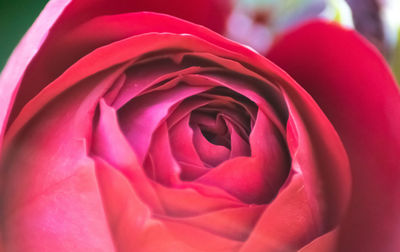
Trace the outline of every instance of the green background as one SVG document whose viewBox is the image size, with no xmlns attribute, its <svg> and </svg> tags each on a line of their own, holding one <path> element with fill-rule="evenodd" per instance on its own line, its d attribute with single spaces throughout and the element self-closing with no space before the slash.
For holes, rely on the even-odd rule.
<svg viewBox="0 0 400 252">
<path fill-rule="evenodd" d="M 48 0 L 0 0 L 0 69 L 4 69 L 3 68 L 6 62 L 12 51 L 24 34 L 29 28 L 44 7 Z"/>
</svg>

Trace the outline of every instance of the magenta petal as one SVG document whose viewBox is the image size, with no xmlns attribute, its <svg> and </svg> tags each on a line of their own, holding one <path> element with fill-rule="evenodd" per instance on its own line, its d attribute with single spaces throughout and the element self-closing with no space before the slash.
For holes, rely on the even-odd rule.
<svg viewBox="0 0 400 252">
<path fill-rule="evenodd" d="M 115 100 L 120 92 L 126 81 L 126 74 L 124 73 L 122 73 L 120 77 L 116 80 L 112 87 L 110 87 L 110 88 L 104 96 L 105 97 L 103 97 L 107 104 L 112 104 Z"/>
<path fill-rule="evenodd" d="M 224 146 L 214 144 L 208 141 L 202 133 L 199 127 L 194 127 L 193 132 L 193 144 L 196 149 L 199 156 L 207 165 L 211 167 L 215 166 L 228 159 L 230 155 L 230 150 Z"/>
<path fill-rule="evenodd" d="M 189 116 L 186 116 L 172 127 L 169 131 L 171 150 L 174 156 L 178 162 L 181 168 L 181 178 L 185 180 L 190 180 L 199 176 L 207 172 L 209 169 L 204 167 L 204 165 L 202 161 L 198 155 L 192 141 L 193 137 L 193 132 L 189 125 Z"/>
<path fill-rule="evenodd" d="M 283 183 L 286 179 L 288 175 L 291 163 L 287 147 L 279 131 L 266 115 L 265 115 L 261 109 L 258 112 L 256 121 L 253 129 L 249 137 L 251 150 L 251 155 L 260 162 L 260 165 L 267 183 L 271 188 L 273 194 L 277 193 Z"/>
<path fill-rule="evenodd" d="M 250 156 L 251 154 L 249 143 L 246 142 L 237 132 L 234 127 L 230 126 L 227 126 L 231 128 L 231 147 L 230 158 L 232 158 L 240 156 Z"/>
<path fill-rule="evenodd" d="M 92 146 L 92 155 L 96 156 L 104 160 L 123 173 L 131 183 L 136 192 L 143 201 L 151 207 L 154 212 L 163 212 L 159 199 L 138 162 L 137 158 L 129 144 L 120 129 L 117 118 L 116 111 L 102 100 L 100 102 L 100 115 L 98 124 L 93 133 Z"/>
<path fill-rule="evenodd" d="M 373 47 L 356 33 L 352 31 L 344 29 L 337 25 L 323 22 L 313 22 L 291 32 L 278 41 L 267 56 L 278 64 L 296 79 L 313 97 L 321 107 L 337 130 L 347 150 L 353 175 L 353 192 L 350 208 L 337 234 L 337 239 L 334 244 L 338 251 L 348 252 L 352 251 L 381 252 L 400 251 L 400 186 L 399 182 L 400 174 L 399 158 L 400 148 L 400 99 L 399 90 L 385 61 Z M 319 250 L 328 252 L 329 248 Z"/>
<path fill-rule="evenodd" d="M 275 196 L 286 178 L 289 168 L 289 158 L 278 132 L 272 124 L 261 111 L 259 111 L 256 123 L 250 137 L 250 141 L 252 157 L 240 157 L 229 160 L 223 163 L 198 179 L 199 182 L 212 185 L 223 188 L 223 189 L 247 203 L 267 203 Z"/>
<path fill-rule="evenodd" d="M 151 211 L 140 199 L 129 182 L 123 174 L 100 159 L 96 159 L 96 174 L 98 179 L 104 207 L 107 217 L 114 243 L 118 251 L 133 251 L 138 245 L 138 237 L 140 237 L 146 228 L 151 216 Z"/>
<path fill-rule="evenodd" d="M 199 93 L 208 89 L 207 87 L 194 87 L 182 85 L 167 90 L 141 96 L 133 100 L 119 111 L 121 127 L 132 147 L 134 149 L 140 163 L 142 163 L 148 150 L 152 136 L 155 130 L 166 118 L 173 108 L 172 107 L 187 97 Z"/>
<path fill-rule="evenodd" d="M 116 112 L 113 108 L 106 104 L 104 100 L 102 99 L 99 104 L 100 110 L 99 122 L 93 133 L 92 150 L 93 154 L 101 157 L 112 165 L 124 172 L 129 169 L 133 167 L 137 166 L 138 162 L 136 156 L 132 154 L 132 149 L 121 132 L 119 128 Z M 137 167 L 136 169 L 141 169 Z"/>
<path fill-rule="evenodd" d="M 153 60 L 147 63 L 136 63 L 125 72 L 127 77 L 125 82 L 120 91 L 116 99 L 112 104 L 116 109 L 118 109 L 140 94 L 145 90 L 150 88 L 152 85 L 157 84 L 157 81 L 167 75 L 171 75 L 182 68 L 175 64 L 168 58 L 163 61 L 159 61 Z M 176 78 L 176 74 L 172 76 Z"/>
<path fill-rule="evenodd" d="M 144 163 L 144 167 L 149 177 L 162 184 L 167 185 L 176 185 L 179 181 L 180 171 L 180 167 L 174 158 L 171 152 L 170 144 L 169 140 L 168 129 L 164 122 L 154 133 L 150 147 Z"/>
</svg>

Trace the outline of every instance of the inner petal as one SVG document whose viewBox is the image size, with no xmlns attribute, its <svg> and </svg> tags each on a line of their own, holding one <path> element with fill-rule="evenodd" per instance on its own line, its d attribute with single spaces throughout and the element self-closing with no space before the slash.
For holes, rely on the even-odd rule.
<svg viewBox="0 0 400 252">
<path fill-rule="evenodd" d="M 174 125 L 169 131 L 170 142 L 171 148 L 172 153 L 177 161 L 181 168 L 181 179 L 186 180 L 192 180 L 204 174 L 209 170 L 204 166 L 203 162 L 198 155 L 197 151 L 193 144 L 193 131 L 189 124 L 189 114 L 187 116 Z"/>
<path fill-rule="evenodd" d="M 215 145 L 225 146 L 226 148 L 230 149 L 230 135 L 225 120 L 214 111 L 206 112 L 196 111 L 191 114 L 191 118 L 190 123 L 192 127 L 199 127 L 202 134 L 209 142 Z"/>
<path fill-rule="evenodd" d="M 208 167 L 213 167 L 223 162 L 224 161 L 229 159 L 230 153 L 230 149 L 224 146 L 214 144 L 209 141 L 204 136 L 199 127 L 196 124 L 193 128 L 193 143 L 196 149 L 199 156 Z"/>
<path fill-rule="evenodd" d="M 153 92 L 136 98 L 122 108 L 118 111 L 121 128 L 137 155 L 140 163 L 142 163 L 148 150 L 154 131 L 169 114 L 174 106 L 175 105 L 184 99 L 188 97 L 204 91 L 208 89 L 208 87 L 194 86 L 180 84 L 169 90 Z"/>
<path fill-rule="evenodd" d="M 197 179 L 196 181 L 221 188 L 246 203 L 253 204 L 264 204 L 271 201 L 279 190 L 287 177 L 290 165 L 290 158 L 288 154 L 286 146 L 283 144 L 282 137 L 267 116 L 260 110 L 257 116 L 257 120 L 250 136 L 251 153 L 251 157 L 237 157 L 224 162 Z"/>
</svg>

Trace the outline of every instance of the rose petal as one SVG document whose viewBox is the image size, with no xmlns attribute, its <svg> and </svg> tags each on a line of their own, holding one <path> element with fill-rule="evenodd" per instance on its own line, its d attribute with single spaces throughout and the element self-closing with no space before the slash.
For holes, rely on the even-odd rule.
<svg viewBox="0 0 400 252">
<path fill-rule="evenodd" d="M 65 81 L 65 79 L 69 80 L 67 85 L 61 85 L 61 89 L 65 89 L 68 85 L 71 86 L 84 78 L 102 70 L 138 57 L 149 52 L 156 51 L 162 48 L 174 48 L 178 47 L 184 50 L 195 50 L 201 53 L 206 51 L 209 53 L 228 57 L 232 56 L 232 52 L 215 46 L 218 45 L 231 49 L 244 55 L 234 54 L 240 60 L 249 60 L 249 59 L 261 61 L 263 65 L 267 62 L 261 56 L 255 57 L 254 53 L 243 47 L 225 39 L 201 27 L 170 17 L 154 14 L 146 13 L 145 16 L 151 24 L 149 24 L 149 29 L 160 23 L 171 22 L 171 26 L 164 26 L 183 30 L 187 29 L 202 38 L 206 38 L 215 44 L 215 45 L 189 35 L 179 36 L 171 34 L 149 34 L 137 36 L 120 41 L 111 44 L 97 49 L 77 62 L 72 66 L 56 81 L 52 84 Z M 23 118 L 32 117 L 37 111 L 22 111 Z M 44 102 L 39 102 L 34 99 L 29 102 L 39 103 L 34 106 L 43 106 Z M 277 71 L 276 67 L 268 63 L 269 67 L 273 67 L 271 71 Z M 47 94 L 45 97 L 53 97 L 54 95 Z M 135 18 L 144 17 L 138 14 Z M 107 61 L 101 60 L 107 57 Z M 231 60 L 232 64 L 238 64 Z M 43 93 L 48 91 L 43 90 Z M 18 107 L 17 104 L 14 108 Z"/>
<path fill-rule="evenodd" d="M 192 141 L 193 137 L 193 132 L 189 125 L 189 116 L 187 116 L 181 120 L 172 127 L 169 131 L 171 150 L 174 156 L 178 162 L 181 168 L 181 178 L 185 180 L 190 180 L 203 174 L 210 169 L 204 167 L 204 165 L 197 153 Z"/>
<path fill-rule="evenodd" d="M 212 72 L 210 73 L 202 73 L 200 76 L 199 74 L 186 76 L 187 79 L 202 79 L 205 81 L 216 83 L 213 85 L 219 86 L 223 86 L 228 88 L 244 96 L 256 104 L 262 109 L 265 114 L 267 114 L 270 119 L 281 132 L 284 133 L 284 129 L 282 127 L 281 118 L 284 118 L 286 113 L 282 113 L 279 108 L 280 114 L 274 109 L 282 107 L 276 104 L 281 103 L 282 98 L 281 94 L 277 92 L 267 84 L 250 78 L 246 80 L 246 76 L 242 76 L 242 79 L 236 76 L 232 76 L 227 73 Z M 256 82 L 256 85 L 252 85 L 249 83 L 253 83 Z"/>
<path fill-rule="evenodd" d="M 113 242 L 109 233 L 106 217 L 104 213 L 95 173 L 93 162 L 88 159 L 84 159 L 74 165 L 67 168 L 73 169 L 74 173 L 48 188 L 21 207 L 6 216 L 2 216 L 3 221 L 5 248 L 6 251 L 44 251 L 48 250 L 55 251 L 88 251 L 92 250 L 101 251 L 115 251 Z"/>
<path fill-rule="evenodd" d="M 120 77 L 117 79 L 113 85 L 107 92 L 103 97 L 107 104 L 112 104 L 115 100 L 121 90 L 121 89 L 126 81 L 126 74 L 124 73 L 122 73 Z"/>
<path fill-rule="evenodd" d="M 123 173 L 128 178 L 136 192 L 143 201 L 151 207 L 154 212 L 163 212 L 161 204 L 156 193 L 149 182 L 147 177 L 143 171 L 130 145 L 121 131 L 119 127 L 116 111 L 105 103 L 104 100 L 100 100 L 100 115 L 98 124 L 93 133 L 92 146 L 92 154 L 101 158 Z"/>
<path fill-rule="evenodd" d="M 176 239 L 184 242 L 192 248 L 189 250 L 181 250 L 184 251 L 198 251 L 196 250 L 205 251 L 210 251 L 233 252 L 238 251 L 240 247 L 241 242 L 229 239 L 203 230 L 199 228 L 173 221 L 163 220 L 163 223 L 167 228 L 170 234 L 174 236 Z M 201 237 L 201 239 L 198 238 Z"/>
<path fill-rule="evenodd" d="M 72 175 L 74 171 L 70 166 L 74 166 L 74 162 L 82 158 L 82 154 L 86 152 L 86 140 L 90 135 L 95 107 L 98 101 L 119 75 L 118 71 L 112 69 L 93 76 L 80 83 L 75 87 L 63 93 L 42 109 L 25 125 L 13 134 L 8 134 L 2 152 L 1 168 L 7 193 L 4 199 L 8 208 L 17 208 L 22 203 L 40 193 L 46 188 Z M 20 183 L 24 184 L 24 188 L 20 188 Z"/>
<path fill-rule="evenodd" d="M 246 157 L 234 158 L 223 163 L 198 179 L 197 181 L 223 188 L 223 189 L 247 203 L 256 203 L 260 204 L 269 202 L 277 193 L 284 181 L 288 173 L 289 164 L 289 158 L 284 147 L 279 139 L 279 135 L 274 129 L 271 122 L 265 116 L 263 112 L 259 111 L 256 123 L 250 137 L 250 143 L 252 150 L 252 157 Z"/>
<path fill-rule="evenodd" d="M 200 187 L 193 186 L 193 183 L 191 183 L 192 187 L 178 187 L 174 188 L 168 187 L 155 183 L 153 183 L 154 187 L 158 194 L 162 202 L 165 209 L 169 216 L 178 217 L 185 217 L 198 215 L 207 212 L 214 211 L 227 208 L 243 206 L 243 204 L 221 193 L 219 195 L 208 188 L 204 189 L 208 194 L 213 193 L 215 194 L 208 195 L 201 192 Z"/>
<path fill-rule="evenodd" d="M 144 161 L 145 156 L 149 147 L 153 132 L 158 127 L 171 111 L 173 106 L 184 99 L 195 94 L 202 92 L 208 89 L 208 87 L 196 87 L 184 85 L 179 85 L 174 88 L 169 89 L 171 90 L 160 91 L 156 93 L 151 93 L 144 95 L 132 100 L 131 102 L 119 110 L 120 122 L 121 127 L 132 147 L 134 149 L 140 163 Z"/>
<path fill-rule="evenodd" d="M 23 127 L 13 135 L 9 135 L 3 149 L 3 157 L 1 166 L 4 182 L 3 196 L 1 200 L 2 208 L 2 219 L 7 220 L 3 227 L 8 236 L 4 238 L 6 248 L 10 250 L 23 251 L 35 250 L 40 251 L 48 249 L 56 251 L 68 251 L 72 250 L 83 251 L 94 248 L 101 250 L 110 251 L 114 249 L 104 214 L 94 170 L 93 162 L 86 157 L 87 153 L 86 138 L 88 138 L 96 104 L 100 98 L 113 83 L 121 72 L 111 69 L 93 76 L 58 96 L 31 119 L 28 124 Z M 99 241 L 104 242 L 104 246 L 100 246 Z M 43 239 L 50 240 L 43 244 Z"/>
<path fill-rule="evenodd" d="M 170 227 L 164 223 L 156 220 L 152 220 L 146 227 L 146 228 L 137 239 L 137 243 L 135 244 L 134 251 L 145 252 L 151 252 L 164 251 L 169 252 L 184 251 L 203 252 L 201 245 L 199 248 L 195 248 L 186 242 L 179 238 L 175 236 Z"/>
<path fill-rule="evenodd" d="M 267 208 L 259 220 L 249 238 L 242 247 L 240 252 L 249 252 L 268 251 L 281 252 L 296 251 L 320 234 L 320 223 L 316 223 L 314 212 L 308 198 L 301 175 L 297 174 L 292 179 L 292 181 Z"/>
<path fill-rule="evenodd" d="M 154 60 L 144 63 L 136 63 L 126 71 L 127 79 L 118 95 L 112 105 L 117 109 L 121 108 L 121 107 L 127 103 L 133 98 L 137 96 L 145 90 L 149 88 L 158 82 L 160 78 L 166 75 L 170 75 L 175 73 L 180 70 L 181 70 L 182 66 L 176 65 L 172 60 L 168 59 L 157 60 L 159 61 Z"/>
<path fill-rule="evenodd" d="M 144 168 L 149 176 L 156 181 L 165 185 L 173 185 L 179 183 L 180 177 L 180 167 L 172 155 L 169 140 L 168 129 L 166 123 L 164 123 L 156 129 L 155 133 L 154 131 L 152 142 L 150 146 L 149 151 L 146 157 L 144 164 Z"/>
<path fill-rule="evenodd" d="M 211 167 L 215 166 L 228 159 L 230 155 L 230 151 L 227 147 L 219 145 L 216 145 L 210 142 L 205 137 L 202 133 L 199 127 L 195 126 L 194 125 L 193 132 L 193 144 L 196 149 L 199 156 L 207 165 Z"/>
<path fill-rule="evenodd" d="M 74 62 L 95 48 L 126 37 L 135 34 L 135 30 L 127 34 L 123 33 L 116 37 L 111 37 L 106 41 L 98 40 L 94 34 L 99 30 L 105 33 L 104 22 L 100 22 L 100 29 L 89 29 L 85 32 L 97 40 L 93 41 L 85 41 L 85 37 L 78 36 L 68 39 L 70 31 L 86 21 L 101 15 L 108 15 L 139 11 L 156 11 L 187 19 L 214 29 L 218 32 L 223 32 L 226 20 L 231 10 L 232 1 L 203 1 L 190 5 L 184 4 L 182 0 L 174 0 L 167 3 L 158 0 L 141 2 L 114 1 L 111 5 L 109 1 L 98 1 L 94 7 L 91 1 L 57 0 L 52 0 L 45 8 L 42 13 L 22 41 L 13 55 L 12 59 L 1 76 L 1 83 L 8 83 L 4 95 L 4 107 L 8 108 L 16 97 L 16 103 L 14 107 L 13 117 L 17 115 L 23 105 Z M 140 23 L 128 19 L 129 25 L 119 26 L 118 31 L 125 27 L 133 28 L 132 24 Z M 11 111 L 6 110 L 0 117 L 2 123 L 6 123 L 6 118 Z M 59 57 L 56 65 L 51 59 L 54 54 Z M 217 11 L 218 15 L 209 18 L 209 14 Z M 1 125 L 1 136 L 5 126 Z M 20 85 L 20 92 L 15 96 Z M 23 74 L 26 78 L 22 79 Z M 35 83 L 35 85 L 28 84 Z"/>
<path fill-rule="evenodd" d="M 100 159 L 96 157 L 96 173 L 99 183 L 103 203 L 115 246 L 117 251 L 133 251 L 138 245 L 138 239 L 145 231 L 151 216 L 151 210 L 141 201 L 129 182 L 118 170 L 104 162 Z"/>
<path fill-rule="evenodd" d="M 265 206 L 253 206 L 247 206 L 224 209 L 206 213 L 198 216 L 192 217 L 180 218 L 160 217 L 160 218 L 180 223 L 184 223 L 226 238 L 239 241 L 244 241 L 251 232 L 258 219 L 264 210 Z"/>
<path fill-rule="evenodd" d="M 323 22 L 313 22 L 284 36 L 271 50 L 268 56 L 296 78 L 299 82 L 316 100 L 334 125 L 343 141 L 349 155 L 353 176 L 353 192 L 351 205 L 338 233 L 337 243 L 339 251 L 396 251 L 400 249 L 400 242 L 398 238 L 400 234 L 400 187 L 398 181 L 400 174 L 399 158 L 400 148 L 400 137 L 398 129 L 400 128 L 400 97 L 398 88 L 384 60 L 372 46 L 354 32 L 341 28 L 337 25 Z M 310 35 L 319 40 L 310 40 Z"/>
<path fill-rule="evenodd" d="M 251 152 L 249 144 L 239 135 L 234 127 L 230 126 L 231 130 L 231 149 L 230 158 L 233 158 L 241 156 L 250 156 L 251 154 Z"/>
</svg>

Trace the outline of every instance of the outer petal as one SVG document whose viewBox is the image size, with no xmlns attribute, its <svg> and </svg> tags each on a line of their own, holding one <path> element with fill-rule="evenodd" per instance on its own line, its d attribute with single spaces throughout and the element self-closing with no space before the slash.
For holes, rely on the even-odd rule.
<svg viewBox="0 0 400 252">
<path fill-rule="evenodd" d="M 315 217 L 306 192 L 303 179 L 300 175 L 295 175 L 288 187 L 284 189 L 272 204 L 268 207 L 259 220 L 248 240 L 243 245 L 241 252 L 260 252 L 264 251 L 273 252 L 288 252 L 297 251 L 297 249 L 320 233 L 319 228 L 320 224 L 313 221 Z"/>
<path fill-rule="evenodd" d="M 52 26 L 69 1 L 63 1 L 65 0 L 57 1 L 56 0 L 49 3 L 36 21 L 14 51 L 0 75 L 0 107 L 2 108 L 0 111 L 0 147 L 2 146 L 1 142 L 7 122 L 8 117 L 11 112 L 11 107 L 13 103 L 22 77 L 27 67 L 41 46 L 45 37 L 47 36 L 48 28 Z"/>
<path fill-rule="evenodd" d="M 93 116 L 95 106 L 99 99 L 118 76 L 118 71 L 105 71 L 85 80 L 78 88 L 71 89 L 56 98 L 38 114 L 15 136 L 14 140 L 5 145 L 5 150 L 1 162 L 1 177 L 4 187 L 0 200 L 2 228 L 5 234 L 5 247 L 7 251 L 86 251 L 93 248 L 105 251 L 113 251 L 114 247 L 109 232 L 101 201 L 93 163 L 87 156 L 86 135 L 91 129 L 91 120 Z"/>
<path fill-rule="evenodd" d="M 225 21 L 231 10 L 231 0 L 208 0 L 198 1 L 188 4 L 183 0 L 164 1 L 160 0 L 136 1 L 128 1 L 124 0 L 112 1 L 103 0 L 94 2 L 89 0 L 54 0 L 49 2 L 39 17 L 23 39 L 11 57 L 0 77 L 0 104 L 2 108 L 8 108 L 0 110 L 0 136 L 4 133 L 7 119 L 20 85 L 24 88 L 24 94 L 18 96 L 22 105 L 59 74 L 69 65 L 90 51 L 109 42 L 129 36 L 130 32 L 120 34 L 108 41 L 94 41 L 88 45 L 80 37 L 76 37 L 71 41 L 65 41 L 70 31 L 86 21 L 101 15 L 112 15 L 124 13 L 143 11 L 151 11 L 169 14 L 206 26 L 218 32 L 223 32 L 225 25 Z M 24 75 L 30 84 L 26 86 L 23 80 Z M 58 58 L 55 65 L 53 58 L 55 54 Z"/>
<path fill-rule="evenodd" d="M 349 156 L 353 175 L 353 193 L 350 208 L 337 234 L 337 251 L 398 251 L 400 247 L 400 188 L 399 180 L 400 176 L 399 154 L 400 150 L 400 96 L 394 80 L 388 68 L 383 59 L 374 48 L 354 32 L 345 30 L 336 25 L 322 22 L 313 22 L 288 34 L 276 43 L 267 56 L 294 77 L 313 97 L 321 107 L 335 127 L 343 141 Z M 320 251 L 329 251 L 329 248 L 320 248 Z"/>
</svg>

